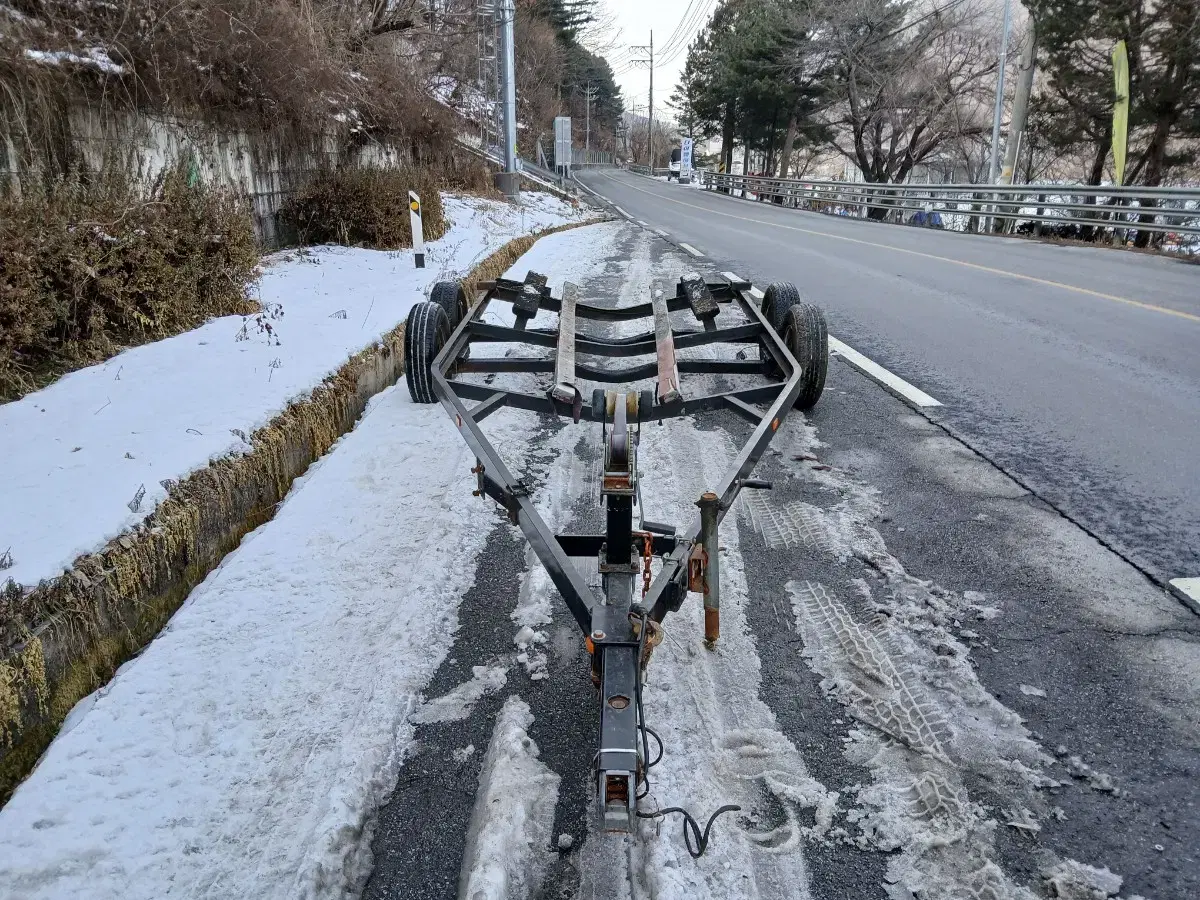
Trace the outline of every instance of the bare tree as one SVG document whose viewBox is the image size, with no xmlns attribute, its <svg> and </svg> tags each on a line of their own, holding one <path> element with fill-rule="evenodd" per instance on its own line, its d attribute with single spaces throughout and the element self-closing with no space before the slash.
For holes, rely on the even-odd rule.
<svg viewBox="0 0 1200 900">
<path fill-rule="evenodd" d="M 950 141 L 971 140 L 989 128 L 988 98 L 997 63 L 993 32 L 979 21 L 989 19 L 978 3 L 953 2 L 927 9 L 891 0 L 831 0 L 821 10 L 820 36 L 832 54 L 830 86 L 831 99 L 823 114 L 833 133 L 832 146 L 858 166 L 867 182 L 902 183 L 916 167 Z"/>
</svg>

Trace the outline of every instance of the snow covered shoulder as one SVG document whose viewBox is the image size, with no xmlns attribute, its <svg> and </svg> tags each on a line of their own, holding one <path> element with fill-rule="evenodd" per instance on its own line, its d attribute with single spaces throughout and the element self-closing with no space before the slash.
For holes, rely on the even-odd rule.
<svg viewBox="0 0 1200 900">
<path fill-rule="evenodd" d="M 145 519 L 167 494 L 167 486 L 224 455 L 247 451 L 247 436 L 311 391 L 350 358 L 402 323 L 412 305 L 426 296 L 433 281 L 464 276 L 474 265 L 515 237 L 582 219 L 580 212 L 548 194 L 527 194 L 521 206 L 476 198 L 443 198 L 450 229 L 442 239 L 428 244 L 427 269 L 415 269 L 411 251 L 388 252 L 323 246 L 270 257 L 256 290 L 263 311 L 258 317 L 223 317 L 179 336 L 128 350 L 106 362 L 67 375 L 53 385 L 0 408 L 0 498 L 0 551 L 11 563 L 0 576 L 27 587 L 61 574 L 79 555 L 92 552 Z"/>
<path fill-rule="evenodd" d="M 100 690 L 78 703 L 37 768 L 0 812 L 0 896 L 35 900 L 180 897 L 329 898 L 353 895 L 368 877 L 373 813 L 391 790 L 411 745 L 414 716 L 427 684 L 452 645 L 462 596 L 475 579 L 477 562 L 497 518 L 492 505 L 471 500 L 473 456 L 439 406 L 413 404 L 403 383 L 374 396 L 356 427 L 297 481 L 273 520 L 249 535 L 191 595 L 155 640 Z M 484 885 L 508 878 L 500 857 L 509 847 L 539 847 L 549 829 L 557 779 L 521 747 L 526 714 L 514 708 L 492 751 L 493 791 L 503 791 L 514 777 L 537 781 L 543 791 L 500 845 L 483 813 L 477 837 L 485 864 L 473 875 Z M 282 271 L 316 295 L 309 314 L 314 323 L 331 307 L 358 304 L 347 320 L 359 328 L 372 300 L 319 279 L 330 261 L 372 258 L 344 251 L 324 251 L 321 266 L 295 261 Z M 517 273 L 555 258 L 580 264 L 605 255 L 614 227 L 600 224 L 544 237 L 513 269 Z M 488 422 L 519 462 L 531 435 L 524 414 L 504 409 Z M 391 277 L 392 258 L 379 254 L 375 276 L 359 274 L 358 285 Z M 376 323 L 403 319 L 397 300 Z M 413 288 L 402 303 L 422 296 Z"/>
</svg>

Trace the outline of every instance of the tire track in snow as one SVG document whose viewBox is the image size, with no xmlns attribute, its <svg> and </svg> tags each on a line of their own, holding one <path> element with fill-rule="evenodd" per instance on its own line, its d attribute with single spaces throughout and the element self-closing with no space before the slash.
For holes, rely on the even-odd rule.
<svg viewBox="0 0 1200 900">
<path fill-rule="evenodd" d="M 828 828 L 836 798 L 808 775 L 799 752 L 777 728 L 772 712 L 758 698 L 759 671 L 754 639 L 745 620 L 746 586 L 736 535 L 727 527 L 723 532 L 722 577 L 722 636 L 715 653 L 703 649 L 702 606 L 694 595 L 665 622 L 666 637 L 649 664 L 645 694 L 647 722 L 661 734 L 666 745 L 663 760 L 650 772 L 651 792 L 643 807 L 682 805 L 704 822 L 719 804 L 738 802 L 744 811 L 719 818 L 706 856 L 694 862 L 684 847 L 679 817 L 639 821 L 637 840 L 590 830 L 580 856 L 580 898 L 742 898 L 809 897 L 802 839 Z M 695 498 L 718 482 L 735 451 L 723 432 L 697 430 L 690 420 L 671 420 L 643 427 L 639 455 L 645 518 L 676 524 L 681 530 L 695 517 Z M 675 278 L 694 267 L 691 261 L 673 254 L 651 263 L 648 242 L 642 239 L 631 254 L 621 303 L 640 301 L 649 287 L 651 270 Z"/>
<path fill-rule="evenodd" d="M 878 492 L 836 470 L 823 471 L 796 464 L 806 453 L 768 473 L 783 490 L 741 505 L 747 522 L 763 539 L 770 572 L 793 570 L 803 560 L 806 576 L 786 580 L 785 606 L 792 609 L 802 657 L 821 680 L 820 687 L 860 724 L 841 730 L 844 760 L 868 776 L 859 783 L 840 786 L 847 799 L 845 818 L 826 836 L 834 852 L 845 845 L 891 853 L 884 886 L 889 896 L 997 900 L 1031 900 L 1035 895 L 1005 872 L 997 862 L 996 829 L 1007 827 L 1036 830 L 1055 811 L 1047 791 L 1059 784 L 1043 772 L 1051 758 L 1039 748 L 1018 717 L 982 688 L 970 662 L 970 649 L 949 630 L 962 619 L 995 615 L 977 592 L 958 594 L 909 575 L 871 524 L 879 514 Z M 1071 879 L 1098 889 L 1113 882 L 1107 872 L 1069 861 L 1057 861 L 1064 886 Z M 779 437 L 806 451 L 816 446 L 812 427 L 789 421 Z M 791 516 L 800 506 L 810 511 L 810 523 L 824 532 L 797 540 Z M 801 560 L 787 552 L 795 542 L 810 552 Z M 830 505 L 822 507 L 792 499 L 799 487 L 801 495 Z M 1034 871 L 1046 865 L 1040 856 Z"/>
</svg>

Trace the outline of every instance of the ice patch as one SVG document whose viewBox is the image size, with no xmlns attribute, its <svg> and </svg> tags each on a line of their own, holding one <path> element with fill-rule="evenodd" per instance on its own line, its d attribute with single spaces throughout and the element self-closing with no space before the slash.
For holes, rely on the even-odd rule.
<svg viewBox="0 0 1200 900">
<path fill-rule="evenodd" d="M 1066 860 L 1046 869 L 1042 873 L 1047 889 L 1051 892 L 1051 896 L 1065 900 L 1103 900 L 1118 895 L 1124 880 L 1106 868 L 1098 868 L 1071 860 Z"/>
<path fill-rule="evenodd" d="M 462 900 L 505 900 L 535 896 L 544 876 L 560 779 L 539 760 L 539 749 L 526 732 L 534 720 L 527 704 L 518 697 L 510 697 L 500 711 L 484 761 L 461 873 L 459 895 Z"/>
<path fill-rule="evenodd" d="M 485 695 L 496 692 L 506 685 L 508 666 L 474 666 L 472 680 L 463 683 L 444 695 L 423 704 L 408 720 L 413 724 L 427 724 L 461 720 L 467 718 L 476 703 Z"/>
</svg>

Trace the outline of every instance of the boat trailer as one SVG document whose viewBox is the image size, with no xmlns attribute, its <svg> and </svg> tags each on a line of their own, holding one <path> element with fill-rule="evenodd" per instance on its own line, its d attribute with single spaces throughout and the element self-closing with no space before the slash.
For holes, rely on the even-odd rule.
<svg viewBox="0 0 1200 900">
<path fill-rule="evenodd" d="M 560 298 L 552 295 L 545 276 L 530 272 L 522 282 L 502 278 L 479 285 L 471 299 L 457 282 L 438 282 L 429 299 L 412 307 L 405 330 L 405 373 L 413 401 L 443 404 L 476 457 L 477 496 L 491 497 L 522 530 L 584 635 L 599 696 L 599 740 L 593 767 L 597 817 L 605 831 L 634 832 L 637 820 L 677 811 L 685 816 L 685 839 L 693 857 L 702 854 L 715 816 L 738 807 L 722 806 L 703 829 L 682 809 L 639 810 L 638 803 L 649 791 L 648 771 L 663 755 L 662 741 L 643 719 L 642 680 L 653 649 L 662 641 L 664 616 L 680 609 L 690 591 L 703 597 L 705 644 L 711 649 L 719 639 L 720 593 L 718 527 L 742 489 L 769 489 L 771 484 L 751 477 L 754 467 L 792 408 L 811 409 L 823 391 L 828 362 L 826 323 L 820 309 L 803 301 L 793 284 L 775 282 L 764 293 L 729 272 L 713 278 L 685 274 L 676 284 L 654 281 L 649 302 L 623 307 L 584 302 L 576 285 L 566 282 Z M 600 534 L 555 534 L 537 513 L 528 483 L 512 474 L 481 429 L 480 422 L 505 406 L 599 424 L 604 455 L 600 491 L 606 529 Z M 698 514 L 681 534 L 674 525 L 646 521 L 640 514 L 638 448 L 643 424 L 724 409 L 743 417 L 754 429 L 718 486 L 697 498 Z M 539 356 L 472 357 L 471 348 L 486 343 L 522 344 L 549 351 Z M 583 320 L 593 323 L 652 323 L 653 329 L 619 337 L 576 330 Z M 494 386 L 496 376 L 513 372 L 546 376 L 537 393 Z M 602 591 L 589 586 L 572 560 L 584 557 L 597 561 Z M 726 376 L 698 381 L 724 384 L 725 391 L 692 394 L 680 376 Z M 708 358 L 676 351 L 731 344 L 741 351 Z M 557 327 L 535 327 L 539 312 L 557 313 Z M 678 327 L 671 314 L 691 311 L 692 326 Z M 653 360 L 617 367 L 606 362 L 650 356 Z M 630 386 L 639 382 L 652 386 L 637 390 L 605 390 L 604 385 Z M 494 305 L 510 315 L 484 317 Z M 659 745 L 654 760 L 649 753 L 650 737 Z M 662 561 L 657 576 L 651 579 L 653 559 Z M 732 379 L 753 383 L 729 388 Z"/>
</svg>

